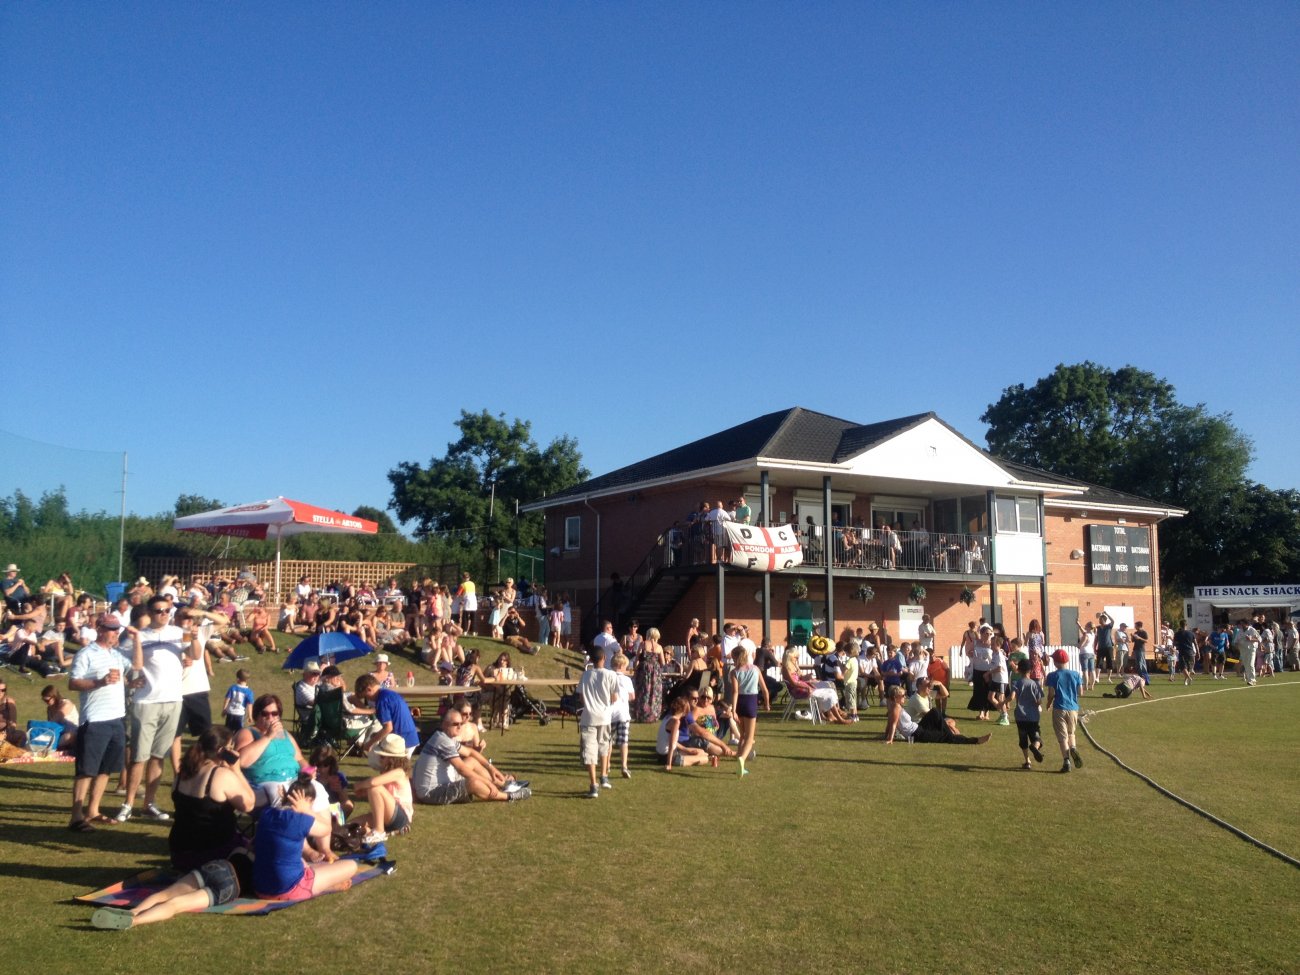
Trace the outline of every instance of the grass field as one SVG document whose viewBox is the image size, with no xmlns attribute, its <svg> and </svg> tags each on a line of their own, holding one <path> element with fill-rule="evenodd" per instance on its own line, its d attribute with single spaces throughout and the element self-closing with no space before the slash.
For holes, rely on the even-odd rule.
<svg viewBox="0 0 1300 975">
<path fill-rule="evenodd" d="M 520 804 L 417 809 L 413 832 L 389 845 L 400 866 L 395 876 L 263 918 L 196 916 L 122 934 L 96 932 L 72 897 L 164 859 L 165 826 L 140 821 L 86 835 L 66 832 L 70 765 L 0 767 L 0 862 L 9 958 L 31 961 L 12 970 L 130 972 L 170 969 L 259 971 L 322 966 L 415 971 L 1053 972 L 1295 972 L 1300 969 L 1300 870 L 1259 851 L 1157 793 L 1083 743 L 1084 769 L 1062 776 L 1053 757 L 1030 773 L 1020 771 L 1014 728 L 992 728 L 993 740 L 983 747 L 881 744 L 882 716 L 873 710 L 858 727 L 830 728 L 763 718 L 753 775 L 740 782 L 733 767 L 661 771 L 653 763 L 653 727 L 634 726 L 633 777 L 594 801 L 584 799 L 574 726 L 524 724 L 489 741 L 496 764 L 532 780 L 535 798 Z M 1248 690 L 1236 682 L 1154 683 L 1157 702 L 1097 714 L 1090 726 L 1100 743 L 1174 790 L 1292 855 L 1300 854 L 1296 758 L 1300 751 L 1300 680 L 1289 674 Z M 289 679 L 271 657 L 252 660 L 254 689 L 287 691 Z M 29 685 L 8 675 L 24 719 L 35 716 L 40 679 Z M 526 663 L 531 676 L 555 671 L 566 661 L 548 651 Z M 213 692 L 218 698 L 234 668 L 221 665 Z M 1101 709 L 1125 703 L 1089 695 L 1084 706 Z"/>
</svg>

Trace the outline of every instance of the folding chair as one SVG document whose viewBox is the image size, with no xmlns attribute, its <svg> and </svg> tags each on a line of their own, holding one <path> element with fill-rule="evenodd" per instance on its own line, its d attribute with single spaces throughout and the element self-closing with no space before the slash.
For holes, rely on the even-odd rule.
<svg viewBox="0 0 1300 975">
<path fill-rule="evenodd" d="M 360 753 L 361 729 L 349 727 L 343 703 L 343 688 L 324 688 L 318 691 L 311 718 L 314 734 L 305 741 L 309 744 L 327 743 L 333 746 L 341 758 Z"/>
</svg>

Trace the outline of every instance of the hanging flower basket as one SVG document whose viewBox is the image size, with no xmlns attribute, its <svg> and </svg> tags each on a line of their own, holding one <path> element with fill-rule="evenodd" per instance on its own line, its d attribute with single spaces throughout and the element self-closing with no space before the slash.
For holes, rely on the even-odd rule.
<svg viewBox="0 0 1300 975">
<path fill-rule="evenodd" d="M 975 592 L 968 586 L 963 588 L 963 589 L 959 596 L 959 600 L 967 606 L 972 605 L 975 599 Z"/>
<path fill-rule="evenodd" d="M 790 589 L 790 598 L 802 600 L 807 598 L 809 592 L 807 583 L 801 578 L 796 577 L 792 582 Z"/>
<path fill-rule="evenodd" d="M 910 602 L 914 604 L 919 604 L 927 597 L 926 589 L 918 583 L 914 583 L 911 588 L 909 596 Z"/>
<path fill-rule="evenodd" d="M 874 597 L 874 590 L 868 585 L 862 584 L 852 594 L 852 598 L 865 603 L 870 602 Z"/>
</svg>

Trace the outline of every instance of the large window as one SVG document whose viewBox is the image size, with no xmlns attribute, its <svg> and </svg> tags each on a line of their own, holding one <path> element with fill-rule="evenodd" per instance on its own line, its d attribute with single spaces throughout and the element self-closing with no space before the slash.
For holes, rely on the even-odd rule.
<svg viewBox="0 0 1300 975">
<path fill-rule="evenodd" d="M 564 550 L 571 551 L 580 549 L 581 527 L 581 516 L 569 516 L 565 518 L 564 531 Z"/>
<path fill-rule="evenodd" d="M 1001 534 L 1041 534 L 1038 516 L 1038 500 L 1034 497 L 996 497 L 995 503 L 996 531 Z"/>
</svg>

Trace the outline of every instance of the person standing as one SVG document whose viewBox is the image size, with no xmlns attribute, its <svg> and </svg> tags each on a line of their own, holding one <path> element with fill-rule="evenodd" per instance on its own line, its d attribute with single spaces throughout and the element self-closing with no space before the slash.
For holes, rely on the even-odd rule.
<svg viewBox="0 0 1300 975">
<path fill-rule="evenodd" d="M 767 687 L 758 668 L 753 665 L 754 643 L 746 637 L 734 651 L 735 667 L 731 674 L 731 709 L 739 722 L 740 740 L 738 753 L 739 777 L 750 774 L 745 762 L 753 755 L 756 733 L 758 700 L 761 693 L 765 710 L 771 709 Z"/>
<path fill-rule="evenodd" d="M 1185 677 L 1184 686 L 1191 685 L 1194 676 L 1196 659 L 1198 650 L 1194 633 L 1187 627 L 1187 622 L 1182 620 L 1174 636 L 1174 645 L 1178 656 L 1180 669 L 1184 672 Z"/>
<path fill-rule="evenodd" d="M 1022 769 L 1031 770 L 1030 756 L 1040 764 L 1043 760 L 1040 726 L 1043 691 L 1038 682 L 1032 678 L 1030 660 L 1020 660 L 1017 667 L 1018 678 L 1011 692 L 1020 748 L 1024 757 Z"/>
<path fill-rule="evenodd" d="M 1054 669 L 1046 678 L 1045 698 L 1043 706 L 1051 711 L 1053 727 L 1063 759 L 1062 773 L 1069 773 L 1072 761 L 1075 769 L 1080 769 L 1083 763 L 1076 746 L 1076 733 L 1079 706 L 1078 702 L 1082 681 L 1079 672 L 1067 669 L 1068 655 L 1064 650 L 1059 649 L 1052 654 Z"/>
<path fill-rule="evenodd" d="M 110 775 L 121 773 L 125 757 L 126 683 L 131 664 L 117 649 L 121 627 L 115 616 L 105 613 L 96 620 L 96 640 L 79 651 L 74 658 L 68 681 L 69 690 L 80 692 L 80 725 L 77 733 L 72 809 L 68 830 L 80 832 L 95 830 L 94 824 L 111 822 L 99 809 Z"/>
<path fill-rule="evenodd" d="M 126 796 L 114 819 L 123 824 L 132 817 L 134 799 L 143 779 L 145 785 L 143 815 L 155 820 L 168 821 L 171 817 L 157 806 L 156 797 L 162 776 L 164 758 L 169 760 L 181 716 L 186 635 L 181 628 L 170 623 L 171 607 L 166 597 L 153 596 L 145 608 L 137 607 L 133 614 L 133 622 L 145 625 L 143 629 L 128 628 L 126 632 L 134 642 L 133 665 L 143 672 L 144 680 L 132 703 L 131 720 L 132 762 L 129 771 Z M 189 633 L 188 654 L 191 666 L 202 661 L 203 651 L 196 628 Z"/>
<path fill-rule="evenodd" d="M 474 623 L 478 605 L 476 587 L 469 572 L 463 572 L 461 582 L 455 594 L 455 602 L 459 616 L 458 621 L 464 633 L 473 635 L 475 631 Z"/>
<path fill-rule="evenodd" d="M 619 680 L 617 675 L 605 667 L 605 652 L 598 646 L 594 646 L 589 655 L 591 665 L 583 674 L 577 687 L 584 706 L 579 721 L 579 733 L 581 760 L 588 772 L 589 782 L 588 798 L 599 798 L 600 788 L 612 788 L 607 776 L 599 776 L 598 771 L 608 757 L 611 745 L 611 714 L 614 704 L 618 699 Z"/>
<path fill-rule="evenodd" d="M 1133 663 L 1135 672 L 1142 676 L 1144 684 L 1150 684 L 1149 673 L 1146 658 L 1146 652 L 1149 641 L 1149 634 L 1144 628 L 1143 621 L 1137 621 L 1131 633 Z M 1204 671 L 1209 672 L 1208 665 Z"/>
<path fill-rule="evenodd" d="M 1114 624 L 1111 618 L 1103 611 L 1097 615 L 1097 624 L 1095 630 L 1095 646 L 1098 671 L 1105 671 L 1107 678 L 1107 683 L 1112 683 L 1115 672 L 1114 647 Z"/>
</svg>

